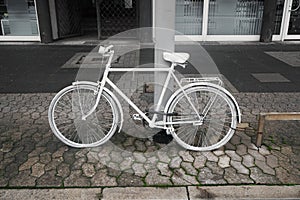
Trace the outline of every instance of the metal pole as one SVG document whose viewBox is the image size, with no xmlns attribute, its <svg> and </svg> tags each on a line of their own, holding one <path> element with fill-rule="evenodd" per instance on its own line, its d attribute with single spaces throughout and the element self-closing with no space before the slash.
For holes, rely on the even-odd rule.
<svg viewBox="0 0 300 200">
<path fill-rule="evenodd" d="M 155 49 L 154 56 L 155 64 L 155 68 L 167 67 L 166 68 L 170 67 L 170 63 L 168 63 L 164 60 L 162 55 L 164 51 L 174 52 L 175 48 L 175 16 L 176 0 L 153 0 L 155 12 L 155 24 L 154 29 L 155 27 L 154 33 Z M 160 95 L 162 91 L 162 87 L 167 77 L 167 73 L 163 72 L 155 72 L 154 81 L 156 84 L 154 90 L 154 104 L 158 105 Z M 167 136 L 165 130 L 162 130 L 153 136 L 153 140 L 160 143 L 168 143 L 172 140 L 172 136 Z M 161 106 L 164 107 L 166 103 L 167 97 L 171 96 L 171 92 L 166 91 L 165 96 L 162 102 Z M 170 81 L 168 85 L 172 85 L 172 81 Z M 155 108 L 158 110 L 163 108 Z"/>
<path fill-rule="evenodd" d="M 166 62 L 162 57 L 163 51 L 167 51 L 174 52 L 175 46 L 175 31 L 174 33 L 175 25 L 175 12 L 176 0 L 155 0 L 155 63 L 156 67 L 170 67 L 170 63 Z M 156 105 L 160 96 L 162 88 L 161 86 L 163 85 L 166 78 L 167 74 L 163 72 L 155 72 L 155 83 L 160 85 L 156 85 L 154 93 L 154 101 Z M 163 106 L 167 102 L 163 102 Z"/>
<path fill-rule="evenodd" d="M 101 37 L 101 16 L 100 1 L 98 0 L 96 0 L 96 6 L 97 22 L 97 28 L 98 38 L 100 41 Z"/>
</svg>

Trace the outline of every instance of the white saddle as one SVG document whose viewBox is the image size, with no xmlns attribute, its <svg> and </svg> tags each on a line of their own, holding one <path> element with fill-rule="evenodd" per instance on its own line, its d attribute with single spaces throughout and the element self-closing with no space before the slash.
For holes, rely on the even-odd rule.
<svg viewBox="0 0 300 200">
<path fill-rule="evenodd" d="M 176 63 L 181 64 L 185 63 L 189 58 L 191 56 L 187 53 L 174 53 L 164 52 L 163 55 L 164 60 L 168 61 L 172 63 Z"/>
</svg>

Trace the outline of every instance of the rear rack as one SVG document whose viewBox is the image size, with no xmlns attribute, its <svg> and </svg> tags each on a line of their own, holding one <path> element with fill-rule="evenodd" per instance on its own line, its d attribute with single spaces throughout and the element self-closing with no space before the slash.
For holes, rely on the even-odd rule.
<svg viewBox="0 0 300 200">
<path fill-rule="evenodd" d="M 184 85 L 185 84 L 191 83 L 204 82 L 208 82 L 216 84 L 220 86 L 223 86 L 224 85 L 222 80 L 218 77 L 200 77 L 202 78 L 197 77 L 195 78 L 182 78 L 180 81 L 180 83 Z"/>
</svg>

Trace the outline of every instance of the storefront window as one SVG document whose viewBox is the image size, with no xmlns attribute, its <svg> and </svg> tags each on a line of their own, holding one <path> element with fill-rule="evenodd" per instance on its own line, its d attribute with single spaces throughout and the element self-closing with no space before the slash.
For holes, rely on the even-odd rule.
<svg viewBox="0 0 300 200">
<path fill-rule="evenodd" d="M 38 31 L 36 13 L 35 5 L 34 0 L 0 0 L 0 11 L 1 31 L 1 35 L 8 36 L 36 36 L 38 35 Z"/>
<path fill-rule="evenodd" d="M 203 0 L 176 0 L 176 10 L 175 27 L 176 31 L 177 31 L 186 35 L 201 35 L 202 33 L 203 10 Z"/>
<path fill-rule="evenodd" d="M 300 1 L 298 0 L 293 0 L 292 5 L 292 10 L 290 15 L 290 19 L 289 23 L 288 32 L 289 35 L 299 35 L 300 33 Z"/>
<path fill-rule="evenodd" d="M 284 7 L 284 0 L 277 0 L 276 13 L 275 21 L 274 30 L 274 34 L 275 34 L 279 35 L 280 33 L 281 26 L 283 13 Z"/>
<path fill-rule="evenodd" d="M 208 29 L 208 34 L 211 35 L 259 35 L 261 28 L 263 13 L 263 0 L 210 0 L 209 3 Z"/>
</svg>

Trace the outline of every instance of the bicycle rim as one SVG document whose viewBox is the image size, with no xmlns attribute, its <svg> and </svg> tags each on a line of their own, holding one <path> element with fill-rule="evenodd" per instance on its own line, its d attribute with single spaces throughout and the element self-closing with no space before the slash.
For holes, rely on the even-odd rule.
<svg viewBox="0 0 300 200">
<path fill-rule="evenodd" d="M 76 85 L 65 88 L 55 96 L 50 105 L 49 112 L 49 120 L 50 126 L 55 135 L 63 142 L 68 145 L 74 147 L 93 147 L 98 146 L 106 142 L 114 133 L 117 127 L 118 116 L 116 106 L 112 98 L 104 91 L 103 92 L 99 104 L 94 112 L 84 120 L 82 118 L 83 113 L 85 114 L 92 108 L 96 101 L 97 95 L 95 86 L 89 85 Z"/>
<path fill-rule="evenodd" d="M 176 113 L 176 116 L 167 117 L 167 122 L 174 123 L 171 127 L 171 133 L 176 141 L 184 148 L 196 151 L 206 151 L 216 149 L 222 146 L 228 142 L 234 133 L 237 122 L 235 106 L 233 102 L 224 92 L 212 87 L 202 86 L 196 86 L 185 90 L 186 93 L 190 100 L 204 119 L 200 121 L 198 116 L 183 93 L 181 93 L 175 97 L 168 110 L 169 113 Z"/>
</svg>

